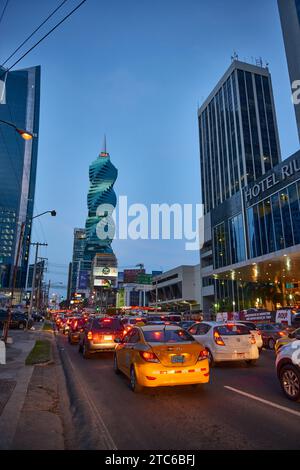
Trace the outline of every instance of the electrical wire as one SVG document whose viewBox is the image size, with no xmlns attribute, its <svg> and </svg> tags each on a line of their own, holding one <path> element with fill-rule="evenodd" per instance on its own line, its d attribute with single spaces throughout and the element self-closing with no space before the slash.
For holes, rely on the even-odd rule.
<svg viewBox="0 0 300 470">
<path fill-rule="evenodd" d="M 20 46 L 17 47 L 7 59 L 3 62 L 1 66 L 3 66 L 20 50 L 33 36 L 58 10 L 69 0 L 63 0 L 58 6 L 58 7 L 53 10 L 48 16 L 32 33 L 22 42 Z M 0 22 L 1 24 L 1 20 L 0 18 Z M 8 3 L 9 0 L 7 0 Z"/>
<path fill-rule="evenodd" d="M 6 0 L 6 3 L 1 14 L 0 19 L 0 25 L 2 21 L 4 15 L 9 2 L 9 0 Z"/>
<path fill-rule="evenodd" d="M 26 56 L 55 30 L 65 21 L 77 10 L 88 0 L 83 0 L 61 20 L 37 42 L 28 50 L 16 61 L 0 75 L 0 78 L 13 68 L 16 65 Z"/>
</svg>

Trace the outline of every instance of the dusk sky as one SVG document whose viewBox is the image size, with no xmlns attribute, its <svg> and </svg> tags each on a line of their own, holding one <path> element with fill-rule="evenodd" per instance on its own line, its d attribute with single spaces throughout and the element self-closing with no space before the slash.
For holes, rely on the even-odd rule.
<svg viewBox="0 0 300 470">
<path fill-rule="evenodd" d="M 87 214 L 88 167 L 101 151 L 104 132 L 107 136 L 107 149 L 119 173 L 115 188 L 117 195 L 127 195 L 129 203 L 200 203 L 200 173 L 197 107 L 208 95 L 231 63 L 231 56 L 235 50 L 241 59 L 251 63 L 260 57 L 268 63 L 272 76 L 282 154 L 285 159 L 299 148 L 293 107 L 291 101 L 287 66 L 276 0 L 113 0 L 106 2 L 99 0 L 88 1 L 58 29 L 15 67 L 20 68 L 41 64 L 42 70 L 38 169 L 36 189 L 36 213 L 51 209 L 57 209 L 57 218 L 45 217 L 35 222 L 31 241 L 49 242 L 40 254 L 49 258 L 48 280 L 67 283 L 67 266 L 72 257 L 73 227 L 84 227 Z M 184 249 L 184 241 L 125 241 L 113 242 L 113 248 L 119 261 L 120 269 L 144 262 L 147 270 L 168 269 L 181 264 L 195 264 L 199 262 L 198 251 L 189 252 Z M 0 58 L 2 63 L 60 2 L 56 0 L 26 0 L 10 0 L 0 28 Z M 31 40 L 30 46 L 80 1 L 69 0 L 53 19 Z"/>
</svg>

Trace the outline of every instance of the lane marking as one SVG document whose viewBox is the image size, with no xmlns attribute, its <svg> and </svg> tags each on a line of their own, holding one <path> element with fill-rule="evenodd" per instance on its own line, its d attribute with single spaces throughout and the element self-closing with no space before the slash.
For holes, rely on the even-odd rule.
<svg viewBox="0 0 300 470">
<path fill-rule="evenodd" d="M 225 388 L 236 393 L 247 397 L 260 402 L 266 404 L 270 406 L 300 417 L 300 412 L 281 405 L 275 403 L 256 396 L 245 392 L 234 388 L 229 386 L 224 386 L 224 388 Z"/>
</svg>

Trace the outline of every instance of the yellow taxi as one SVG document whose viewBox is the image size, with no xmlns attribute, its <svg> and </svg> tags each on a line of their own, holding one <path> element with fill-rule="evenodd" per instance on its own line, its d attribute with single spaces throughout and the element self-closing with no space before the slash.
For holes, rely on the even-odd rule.
<svg viewBox="0 0 300 470">
<path fill-rule="evenodd" d="M 286 345 L 296 340 L 299 340 L 300 338 L 300 328 L 290 331 L 287 328 L 287 332 L 285 336 L 277 340 L 275 344 L 275 351 L 276 355 L 277 355 L 281 348 Z"/>
<path fill-rule="evenodd" d="M 173 386 L 175 385 L 202 384 L 209 382 L 209 370 L 208 353 L 206 349 L 200 344 L 186 331 L 176 325 L 165 325 L 156 325 L 134 326 L 122 339 L 116 338 L 116 346 L 114 354 L 114 370 L 117 374 L 121 372 L 125 374 L 130 380 L 130 387 L 133 391 L 138 392 L 144 387 Z"/>
</svg>

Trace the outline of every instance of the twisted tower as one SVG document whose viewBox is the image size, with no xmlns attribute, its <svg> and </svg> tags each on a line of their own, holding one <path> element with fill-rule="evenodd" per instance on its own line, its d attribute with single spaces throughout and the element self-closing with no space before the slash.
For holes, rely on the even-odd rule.
<svg viewBox="0 0 300 470">
<path fill-rule="evenodd" d="M 117 178 L 118 172 L 114 165 L 111 163 L 110 156 L 106 149 L 106 137 L 104 137 L 104 144 L 103 149 L 96 160 L 91 163 L 89 170 L 89 174 L 90 186 L 87 198 L 88 210 L 88 216 L 86 220 L 86 235 L 85 258 L 87 260 L 93 261 L 96 254 L 114 254 L 111 247 L 114 231 L 114 224 L 110 217 L 116 205 L 116 195 L 114 191 L 113 186 Z"/>
</svg>

